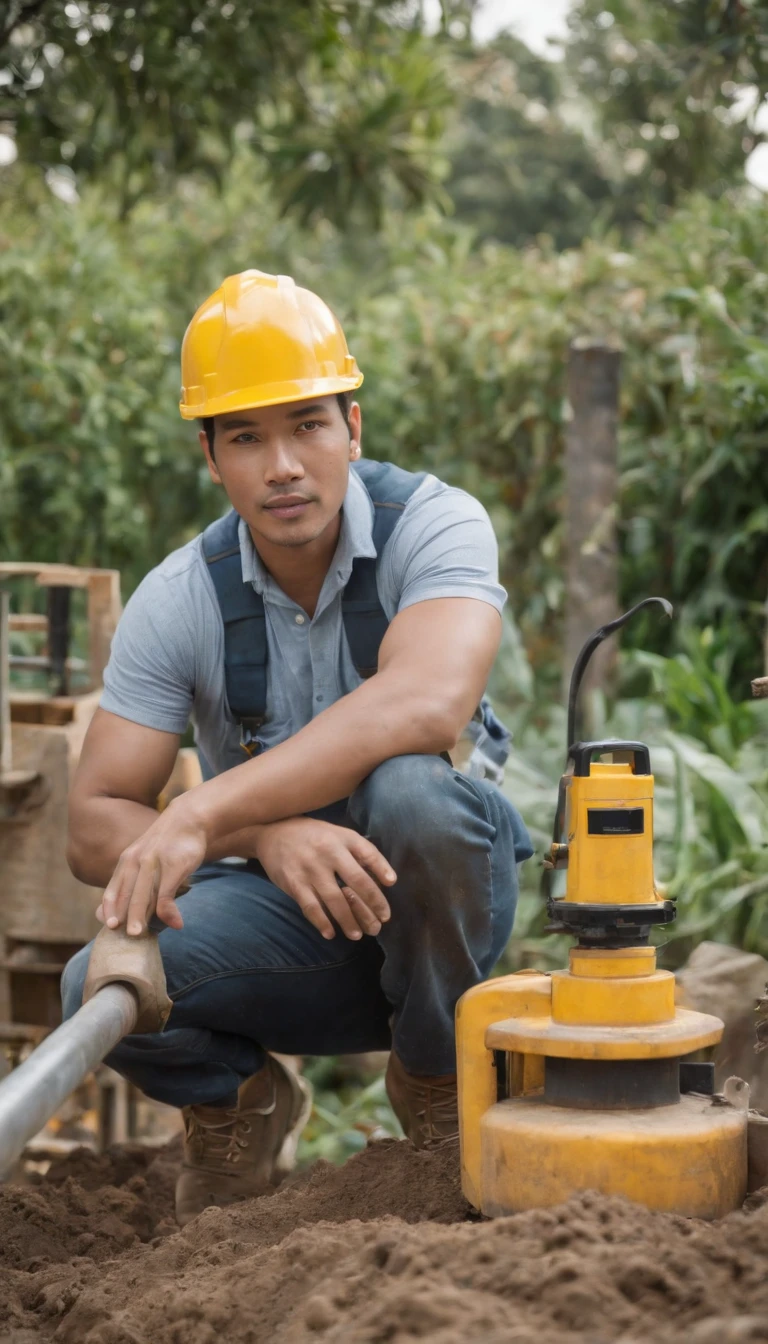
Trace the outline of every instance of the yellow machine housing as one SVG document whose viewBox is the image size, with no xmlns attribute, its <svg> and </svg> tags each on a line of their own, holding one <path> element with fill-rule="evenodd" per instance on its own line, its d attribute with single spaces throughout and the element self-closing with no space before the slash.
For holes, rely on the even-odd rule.
<svg viewBox="0 0 768 1344">
<path fill-rule="evenodd" d="M 635 774 L 629 762 L 593 762 L 587 776 L 565 776 L 563 782 L 566 805 L 566 829 L 569 836 L 566 901 L 616 904 L 619 891 L 622 903 L 656 903 L 658 899 L 654 887 L 652 842 L 653 820 L 653 777 L 649 774 Z"/>
<path fill-rule="evenodd" d="M 528 970 L 476 986 L 459 1000 L 456 1017 L 462 1180 L 465 1196 L 482 1213 L 493 1216 L 559 1203 L 581 1189 L 621 1195 L 654 1209 L 712 1220 L 740 1206 L 747 1188 L 746 1113 L 712 1101 L 712 1066 L 690 1058 L 720 1040 L 724 1024 L 716 1017 L 674 1007 L 674 976 L 656 968 L 655 949 L 648 944 L 651 926 L 674 919 L 674 907 L 654 890 L 652 849 L 653 786 L 648 749 L 641 743 L 615 742 L 578 743 L 569 750 L 573 770 L 562 780 L 559 810 L 561 838 L 552 845 L 551 867 L 568 869 L 565 897 L 548 901 L 555 928 L 576 935 L 568 969 L 547 974 Z"/>
</svg>

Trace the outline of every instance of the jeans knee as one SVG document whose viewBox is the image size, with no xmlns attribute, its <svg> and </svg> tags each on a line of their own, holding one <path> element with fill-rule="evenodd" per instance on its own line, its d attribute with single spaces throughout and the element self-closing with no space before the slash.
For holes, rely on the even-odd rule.
<svg viewBox="0 0 768 1344">
<path fill-rule="evenodd" d="M 65 967 L 61 978 L 61 992 L 63 1015 L 65 1021 L 81 1007 L 83 991 L 90 955 L 91 943 L 72 957 Z"/>
<path fill-rule="evenodd" d="M 407 755 L 389 759 L 376 768 L 361 784 L 349 802 L 353 819 L 372 837 L 396 837 L 399 844 L 413 842 L 422 851 L 451 844 L 458 836 L 458 813 L 469 804 L 482 807 L 468 782 L 460 776 L 439 756 Z M 465 788 L 468 784 L 471 798 Z"/>
</svg>

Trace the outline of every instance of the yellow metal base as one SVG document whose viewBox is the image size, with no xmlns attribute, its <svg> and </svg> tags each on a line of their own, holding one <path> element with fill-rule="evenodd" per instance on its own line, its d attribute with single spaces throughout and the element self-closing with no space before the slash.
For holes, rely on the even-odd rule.
<svg viewBox="0 0 768 1344">
<path fill-rule="evenodd" d="M 686 1094 L 677 1105 L 632 1111 L 575 1110 L 548 1105 L 535 1096 L 509 1099 L 491 1106 L 480 1120 L 481 1157 L 479 1207 L 485 1215 L 495 1216 L 557 1204 L 579 1191 L 595 1190 L 607 1195 L 620 1195 L 653 1209 L 706 1219 L 716 1219 L 739 1207 L 746 1193 L 746 1114 L 726 1106 L 713 1105 L 711 1099 Z"/>
<path fill-rule="evenodd" d="M 484 1035 L 487 1049 L 590 1060 L 631 1059 L 658 1059 L 684 1055 L 717 1043 L 724 1029 L 721 1020 L 713 1016 L 685 1009 L 677 1009 L 670 1021 L 641 1026 L 574 1025 L 557 1022 L 551 1016 L 523 1018 L 517 1015 L 488 1025 Z"/>
<path fill-rule="evenodd" d="M 569 956 L 569 969 L 551 973 L 523 972 L 473 987 L 459 1001 L 456 1014 L 459 1120 L 463 1190 L 468 1200 L 489 1217 L 554 1205 L 583 1190 L 622 1196 L 650 1208 L 708 1220 L 724 1216 L 743 1202 L 747 1177 L 747 1114 L 690 1093 L 671 1104 L 619 1110 L 621 1102 L 673 1101 L 679 1094 L 678 1061 L 721 1040 L 723 1024 L 717 1017 L 676 1007 L 674 976 L 656 968 L 656 954 L 642 928 L 672 913 L 660 903 L 653 876 L 653 777 L 640 769 L 637 743 L 604 743 L 573 752 L 573 769 L 562 778 L 561 798 L 565 810 L 552 853 L 556 866 L 567 866 L 566 896 L 555 904 L 566 928 L 583 932 Z M 608 943 L 629 941 L 635 928 L 636 945 L 613 947 Z"/>
<path fill-rule="evenodd" d="M 743 1113 L 688 1094 L 675 1105 L 630 1111 L 571 1109 L 543 1102 L 546 1057 L 582 1059 L 586 1070 L 592 1061 L 656 1060 L 684 1056 L 720 1040 L 723 1023 L 711 1016 L 669 1006 L 666 976 L 655 971 L 654 959 L 643 948 L 602 953 L 574 948 L 571 957 L 581 993 L 553 995 L 553 982 L 563 984 L 568 978 L 527 971 L 486 982 L 465 993 L 456 1010 L 462 1188 L 469 1202 L 489 1216 L 559 1203 L 582 1189 L 622 1195 L 650 1208 L 704 1218 L 717 1218 L 739 1207 L 746 1189 L 746 1121 Z M 667 1005 L 668 1020 L 632 1023 L 626 1006 L 637 1004 L 643 1014 L 650 1001 L 649 992 Z M 605 983 L 617 985 L 617 1025 L 605 1023 Z M 625 992 L 633 960 L 641 993 Z M 558 1021 L 553 1011 L 556 996 L 562 1011 L 579 1019 L 575 1022 Z M 508 1099 L 496 1100 L 502 1086 Z"/>
</svg>

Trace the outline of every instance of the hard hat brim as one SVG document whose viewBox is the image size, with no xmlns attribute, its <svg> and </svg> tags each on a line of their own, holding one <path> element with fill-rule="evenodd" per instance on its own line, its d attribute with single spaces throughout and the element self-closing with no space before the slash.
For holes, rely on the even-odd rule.
<svg viewBox="0 0 768 1344">
<path fill-rule="evenodd" d="M 290 403 L 314 397 L 325 396 L 357 390 L 363 382 L 363 375 L 359 372 L 349 377 L 338 376 L 334 377 L 260 385 L 238 390 L 217 398 L 206 398 L 203 387 L 188 389 L 190 400 L 182 400 L 179 405 L 180 413 L 185 420 L 207 418 L 239 411 Z"/>
</svg>

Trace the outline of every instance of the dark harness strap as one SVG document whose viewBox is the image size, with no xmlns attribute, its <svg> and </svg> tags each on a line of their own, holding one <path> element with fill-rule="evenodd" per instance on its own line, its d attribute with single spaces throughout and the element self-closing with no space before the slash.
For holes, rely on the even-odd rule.
<svg viewBox="0 0 768 1344">
<path fill-rule="evenodd" d="M 346 636 L 353 662 L 358 674 L 365 680 L 377 671 L 379 649 L 389 623 L 380 601 L 376 577 L 378 560 L 398 522 L 408 500 L 425 478 L 426 473 L 410 473 L 392 464 L 363 460 L 353 466 L 371 498 L 374 509 L 372 537 L 376 551 L 376 558 L 359 557 L 354 561 L 351 575 L 342 595 L 342 614 Z"/>
<path fill-rule="evenodd" d="M 267 645 L 266 622 L 263 598 L 243 579 L 238 531 L 240 518 L 234 510 L 205 529 L 202 540 L 203 551 L 214 586 L 224 625 L 224 649 L 226 693 L 231 713 L 248 734 L 254 734 L 263 724 L 266 712 L 267 688 Z"/>
<path fill-rule="evenodd" d="M 243 582 L 238 532 L 240 517 L 233 511 L 204 530 L 202 541 L 203 551 L 213 582 L 224 625 L 225 684 L 230 711 L 242 727 L 245 748 L 266 719 L 268 650 L 264 601 L 251 584 Z M 378 558 L 359 558 L 354 561 L 352 573 L 342 595 L 342 618 L 353 663 L 360 677 L 366 678 L 376 672 L 379 648 L 389 623 L 380 601 L 376 578 L 377 563 L 407 503 L 427 473 L 410 473 L 392 464 L 364 461 L 353 465 L 375 508 L 372 535 Z"/>
</svg>

